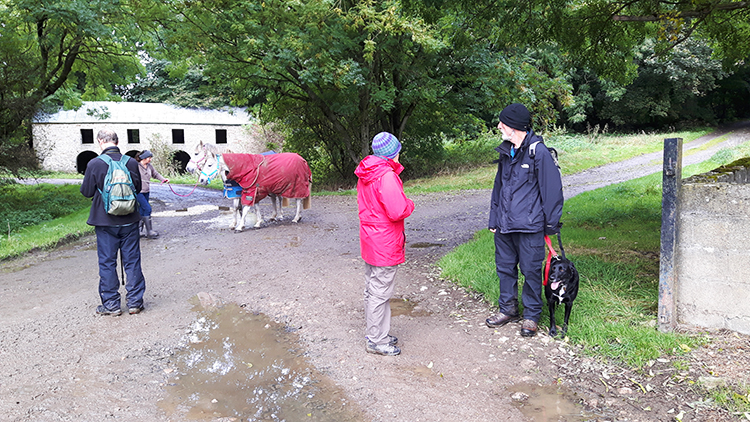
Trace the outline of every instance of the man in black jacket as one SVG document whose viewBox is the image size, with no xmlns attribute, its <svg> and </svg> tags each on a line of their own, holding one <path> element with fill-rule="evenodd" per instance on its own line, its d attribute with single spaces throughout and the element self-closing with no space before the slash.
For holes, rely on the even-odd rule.
<svg viewBox="0 0 750 422">
<path fill-rule="evenodd" d="M 499 313 L 485 320 L 490 328 L 499 327 L 521 319 L 518 307 L 518 269 L 524 275 L 525 281 L 522 292 L 522 300 L 524 309 L 521 335 L 527 337 L 535 336 L 543 304 L 542 293 L 542 267 L 545 255 L 544 234 L 553 235 L 559 233 L 563 202 L 561 175 L 549 151 L 543 143 L 541 138 L 530 129 L 530 113 L 524 105 L 515 103 L 508 106 L 501 112 L 498 127 L 502 134 L 503 143 L 495 149 L 499 152 L 498 169 L 492 194 L 488 229 L 494 233 L 496 268 L 500 284 Z M 529 148 L 534 143 L 535 154 L 530 154 Z"/>
<path fill-rule="evenodd" d="M 87 224 L 95 226 L 99 269 L 99 292 L 102 304 L 96 308 L 97 315 L 109 315 L 118 316 L 122 314 L 117 271 L 117 256 L 120 251 L 126 277 L 126 302 L 130 314 L 140 313 L 143 309 L 143 298 L 145 291 L 145 281 L 141 266 L 140 240 L 138 223 L 141 217 L 136 209 L 133 213 L 121 216 L 108 214 L 105 209 L 101 193 L 109 165 L 97 156 L 88 163 L 80 190 L 85 197 L 93 199 Z M 118 147 L 118 136 L 113 130 L 103 129 L 97 133 L 97 140 L 103 154 L 107 154 L 115 161 L 119 161 L 123 156 Z M 137 193 L 141 191 L 141 180 L 137 161 L 132 159 L 126 164 Z"/>
</svg>

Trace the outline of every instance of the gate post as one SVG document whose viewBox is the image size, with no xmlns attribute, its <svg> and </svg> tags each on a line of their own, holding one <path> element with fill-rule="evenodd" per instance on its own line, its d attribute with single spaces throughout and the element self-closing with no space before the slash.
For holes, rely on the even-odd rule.
<svg viewBox="0 0 750 422">
<path fill-rule="evenodd" d="M 679 208 L 679 193 L 681 185 L 682 163 L 682 138 L 666 138 L 664 142 L 662 212 L 659 286 L 658 315 L 658 329 L 663 332 L 672 332 L 676 327 L 676 308 L 674 295 L 676 284 L 677 274 L 675 262 L 675 253 L 677 240 Z"/>
</svg>

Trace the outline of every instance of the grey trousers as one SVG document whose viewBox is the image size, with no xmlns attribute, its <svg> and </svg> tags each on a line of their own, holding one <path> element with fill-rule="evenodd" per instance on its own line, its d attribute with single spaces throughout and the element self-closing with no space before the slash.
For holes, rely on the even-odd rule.
<svg viewBox="0 0 750 422">
<path fill-rule="evenodd" d="M 387 337 L 390 330 L 391 310 L 389 301 L 393 293 L 395 284 L 394 280 L 397 270 L 397 266 L 378 267 L 365 263 L 365 288 L 364 295 L 366 330 L 366 337 L 374 343 L 379 345 L 388 343 Z"/>
</svg>

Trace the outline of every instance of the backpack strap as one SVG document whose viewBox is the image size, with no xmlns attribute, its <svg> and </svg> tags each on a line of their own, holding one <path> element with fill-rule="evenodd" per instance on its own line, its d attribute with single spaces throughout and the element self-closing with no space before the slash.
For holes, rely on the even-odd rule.
<svg viewBox="0 0 750 422">
<path fill-rule="evenodd" d="M 538 178 L 538 173 L 535 160 L 536 146 L 542 141 L 537 141 L 532 143 L 531 143 L 528 148 L 528 154 L 532 161 L 534 176 Z"/>
<path fill-rule="evenodd" d="M 535 156 L 535 151 L 537 144 L 538 144 L 542 141 L 536 141 L 529 146 L 529 156 L 533 159 Z"/>
</svg>

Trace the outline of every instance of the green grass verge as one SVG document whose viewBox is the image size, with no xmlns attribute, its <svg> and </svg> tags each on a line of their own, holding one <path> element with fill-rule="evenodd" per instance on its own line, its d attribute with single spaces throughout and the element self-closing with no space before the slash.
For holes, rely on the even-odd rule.
<svg viewBox="0 0 750 422">
<path fill-rule="evenodd" d="M 738 420 L 741 420 L 743 415 L 746 419 L 750 419 L 750 386 L 746 384 L 731 387 L 727 386 L 721 386 L 711 390 L 710 392 L 710 396 L 713 401 L 720 406 L 739 416 Z"/>
<path fill-rule="evenodd" d="M 705 339 L 670 333 L 660 333 L 655 329 L 657 313 L 661 211 L 661 173 L 583 193 L 565 202 L 563 234 L 566 253 L 575 263 L 581 275 L 579 292 L 571 319 L 571 327 L 568 333 L 570 342 L 582 345 L 589 353 L 606 356 L 634 367 L 641 367 L 649 361 L 663 355 L 679 354 L 705 341 Z M 487 230 L 481 230 L 472 241 L 459 247 L 441 259 L 442 276 L 479 293 L 490 303 L 496 303 L 499 293 L 498 282 L 494 264 L 494 236 Z M 683 169 L 683 176 L 706 172 L 741 156 L 750 154 L 750 143 L 719 153 L 713 159 Z M 549 325 L 548 310 L 544 308 L 541 323 L 544 327 Z M 562 316 L 562 309 L 558 307 L 557 321 L 559 326 Z"/>
<path fill-rule="evenodd" d="M 88 208 L 79 210 L 74 213 L 40 224 L 24 228 L 14 233 L 7 233 L 0 237 L 0 260 L 20 256 L 32 250 L 41 249 L 50 249 L 82 236 L 93 233 L 94 228 L 86 224 L 89 212 Z"/>
</svg>

